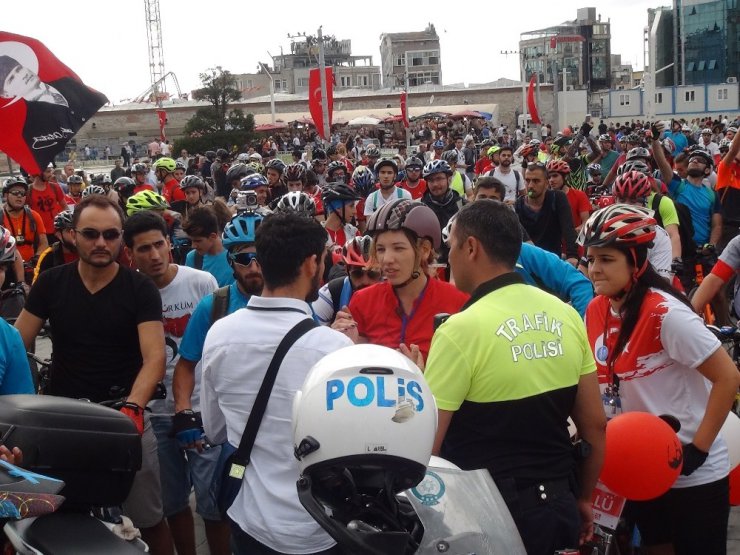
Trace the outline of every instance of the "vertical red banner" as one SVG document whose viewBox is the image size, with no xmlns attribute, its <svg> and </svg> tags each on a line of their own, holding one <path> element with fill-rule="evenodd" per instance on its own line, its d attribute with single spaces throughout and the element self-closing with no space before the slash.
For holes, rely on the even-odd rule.
<svg viewBox="0 0 740 555">
<path fill-rule="evenodd" d="M 166 140 L 165 127 L 167 121 L 166 110 L 156 110 L 159 122 L 161 140 Z"/>
<path fill-rule="evenodd" d="M 320 76 L 320 72 L 318 68 L 312 68 L 309 74 L 309 110 L 319 135 L 327 141 L 329 137 L 330 129 L 325 132 L 324 127 L 321 87 Z M 333 75 L 331 66 L 325 69 L 325 75 L 327 96 L 328 118 L 329 126 L 331 129 L 333 112 Z"/>
<path fill-rule="evenodd" d="M 402 118 L 404 127 L 407 128 L 409 127 L 409 121 L 407 105 L 407 91 L 401 91 L 400 96 L 400 106 Z"/>
<path fill-rule="evenodd" d="M 541 121 L 538 112 L 535 100 L 535 91 L 536 75 L 533 74 L 530 80 L 527 95 L 527 104 L 529 112 L 531 116 L 532 123 L 537 124 L 541 124 Z"/>
</svg>

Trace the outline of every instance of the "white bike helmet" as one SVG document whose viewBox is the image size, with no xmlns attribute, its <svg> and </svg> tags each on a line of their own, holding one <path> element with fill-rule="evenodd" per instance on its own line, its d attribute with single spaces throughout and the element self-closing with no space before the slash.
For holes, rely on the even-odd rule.
<svg viewBox="0 0 740 555">
<path fill-rule="evenodd" d="M 392 349 L 375 345 L 364 344 L 347 347 L 326 356 L 313 366 L 293 404 L 294 446 L 301 474 L 298 484 L 299 498 L 304 507 L 321 526 L 343 546 L 351 546 L 351 553 L 397 553 L 398 541 L 404 546 L 414 533 L 399 514 L 395 494 L 414 486 L 422 480 L 431 454 L 437 422 L 436 404 L 422 373 L 408 358 Z M 378 551 L 368 550 L 369 534 L 358 533 L 350 524 L 358 520 L 378 527 L 380 531 L 371 535 L 374 548 L 385 546 Z"/>
</svg>

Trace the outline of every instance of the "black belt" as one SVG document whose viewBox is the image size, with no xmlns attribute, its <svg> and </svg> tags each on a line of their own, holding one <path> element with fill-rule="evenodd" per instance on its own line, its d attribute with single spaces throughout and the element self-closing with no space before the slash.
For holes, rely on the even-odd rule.
<svg viewBox="0 0 740 555">
<path fill-rule="evenodd" d="M 495 481 L 505 501 L 513 513 L 515 510 L 526 511 L 536 506 L 546 504 L 567 494 L 571 494 L 572 490 L 570 480 L 566 478 L 556 480 L 537 482 L 530 486 L 518 490 L 513 479 L 499 479 Z"/>
</svg>

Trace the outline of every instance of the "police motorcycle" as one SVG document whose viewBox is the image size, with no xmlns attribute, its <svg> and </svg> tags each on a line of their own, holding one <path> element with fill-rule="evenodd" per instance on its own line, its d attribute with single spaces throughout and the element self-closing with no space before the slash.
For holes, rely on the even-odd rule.
<svg viewBox="0 0 740 555">
<path fill-rule="evenodd" d="M 138 532 L 117 508 L 126 499 L 142 460 L 141 438 L 135 424 L 125 415 L 111 408 L 82 400 L 40 395 L 4 395 L 0 404 L 0 442 L 10 448 L 19 447 L 23 454 L 23 468 L 19 469 L 0 460 L 0 510 L 11 507 L 5 501 L 20 491 L 31 503 L 22 506 L 42 505 L 47 511 L 24 511 L 22 507 L 15 514 L 2 512 L 2 518 L 11 518 L 2 528 L 16 553 L 26 555 L 135 555 L 148 552 L 148 546 L 138 538 Z"/>
<path fill-rule="evenodd" d="M 508 509 L 489 473 L 485 470 L 463 471 L 438 457 L 430 457 L 437 425 L 437 406 L 420 369 L 403 355 L 389 348 L 373 345 L 354 345 L 327 355 L 311 369 L 293 404 L 294 444 L 301 474 L 297 484 L 299 499 L 306 510 L 346 552 L 361 555 L 456 555 L 525 554 L 525 550 Z"/>
</svg>

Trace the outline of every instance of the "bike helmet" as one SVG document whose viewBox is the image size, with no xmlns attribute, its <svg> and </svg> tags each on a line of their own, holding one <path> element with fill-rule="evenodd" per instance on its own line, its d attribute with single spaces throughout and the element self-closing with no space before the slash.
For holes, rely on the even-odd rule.
<svg viewBox="0 0 740 555">
<path fill-rule="evenodd" d="M 703 159 L 708 167 L 713 167 L 714 163 L 714 159 L 710 153 L 702 149 L 696 149 L 689 152 L 689 162 L 692 158 L 696 158 L 698 157 Z"/>
<path fill-rule="evenodd" d="M 4 227 L 0 226 L 0 264 L 13 262 L 15 260 L 16 246 L 16 239 L 10 231 Z"/>
<path fill-rule="evenodd" d="M 553 159 L 548 161 L 546 165 L 546 169 L 548 173 L 558 173 L 564 176 L 570 174 L 571 170 L 569 164 L 563 160 L 559 159 Z"/>
<path fill-rule="evenodd" d="M 387 166 L 391 167 L 397 175 L 399 170 L 396 160 L 389 158 L 382 158 L 376 162 L 374 166 L 374 171 L 375 175 L 378 175 L 381 168 Z"/>
<path fill-rule="evenodd" d="M 236 159 L 237 162 L 246 164 L 249 160 L 249 154 L 245 153 L 239 153 Z"/>
<path fill-rule="evenodd" d="M 216 152 L 211 150 L 205 152 L 205 156 L 209 161 L 213 162 L 217 156 Z"/>
<path fill-rule="evenodd" d="M 720 151 L 725 150 L 729 150 L 730 146 L 732 142 L 731 140 L 727 138 L 723 138 L 719 143 L 718 147 Z"/>
<path fill-rule="evenodd" d="M 652 161 L 652 156 L 650 152 L 647 148 L 641 147 L 635 147 L 628 151 L 626 156 L 626 160 L 642 159 L 646 162 L 651 163 Z"/>
<path fill-rule="evenodd" d="M 333 145 L 328 146 L 326 150 L 326 153 L 328 157 L 338 154 L 336 145 L 331 144 Z"/>
<path fill-rule="evenodd" d="M 229 250 L 233 247 L 237 246 L 253 244 L 255 242 L 256 230 L 263 219 L 262 215 L 256 212 L 249 212 L 251 213 L 240 214 L 232 218 L 229 223 L 225 226 L 222 236 L 223 247 Z"/>
<path fill-rule="evenodd" d="M 619 198 L 635 200 L 642 200 L 648 197 L 652 190 L 651 178 L 644 173 L 636 171 L 630 171 L 621 174 L 616 178 L 613 189 L 614 195 Z"/>
<path fill-rule="evenodd" d="M 127 198 L 133 194 L 136 184 L 134 180 L 128 177 L 123 176 L 117 179 L 113 185 L 113 189 L 121 195 Z"/>
<path fill-rule="evenodd" d="M 93 195 L 106 195 L 106 191 L 102 186 L 96 185 L 90 185 L 84 189 L 81 194 L 82 198 L 84 198 Z"/>
<path fill-rule="evenodd" d="M 452 167 L 457 166 L 458 162 L 458 152 L 455 150 L 447 150 L 442 155 L 442 159 L 448 163 Z M 496 147 L 491 147 L 494 148 Z"/>
<path fill-rule="evenodd" d="M 270 159 L 265 165 L 265 170 L 272 169 L 277 171 L 281 176 L 285 170 L 286 164 L 282 160 L 278 159 Z"/>
<path fill-rule="evenodd" d="M 331 203 L 337 202 L 344 203 L 357 201 L 361 198 L 357 192 L 347 185 L 342 183 L 330 183 L 322 190 L 322 202 L 327 209 L 332 210 Z"/>
<path fill-rule="evenodd" d="M 83 179 L 81 176 L 77 175 L 73 175 L 68 177 L 67 182 L 68 186 L 70 184 L 77 184 L 82 185 L 83 183 Z"/>
<path fill-rule="evenodd" d="M 519 154 L 522 158 L 526 158 L 531 155 L 535 155 L 539 150 L 539 145 L 533 145 L 531 141 L 529 144 L 522 146 L 519 150 Z"/>
<path fill-rule="evenodd" d="M 112 179 L 110 175 L 111 174 L 101 174 L 99 177 L 100 184 L 104 185 L 111 185 L 112 183 Z"/>
<path fill-rule="evenodd" d="M 668 154 L 672 154 L 676 148 L 675 143 L 671 138 L 665 138 L 661 143 L 663 147 Z"/>
<path fill-rule="evenodd" d="M 301 475 L 297 483 L 299 500 L 310 515 L 350 553 L 404 553 L 412 538 L 420 542 L 416 520 L 403 519 L 395 495 L 414 486 L 423 479 L 431 453 L 437 421 L 435 401 L 421 371 L 409 359 L 392 349 L 376 345 L 364 344 L 345 347 L 324 357 L 311 368 L 301 389 L 296 393 L 293 404 L 293 425 L 294 451 Z M 366 523 L 374 530 L 370 533 L 359 533 L 350 521 Z"/>
<path fill-rule="evenodd" d="M 287 181 L 298 181 L 305 182 L 306 170 L 305 165 L 298 163 L 292 163 L 286 167 L 285 172 L 285 177 Z"/>
<path fill-rule="evenodd" d="M 711 129 L 709 128 L 705 128 L 701 130 L 701 135 L 706 135 L 704 134 L 712 135 L 713 133 Z"/>
<path fill-rule="evenodd" d="M 292 191 L 282 196 L 279 200 L 275 208 L 276 213 L 292 212 L 310 219 L 314 218 L 316 211 L 316 205 L 314 200 L 311 196 L 299 191 Z"/>
<path fill-rule="evenodd" d="M 368 158 L 379 158 L 382 156 L 381 155 L 380 151 L 376 145 L 370 144 L 366 149 L 365 153 Z"/>
<path fill-rule="evenodd" d="M 449 164 L 444 160 L 432 160 L 425 165 L 423 171 L 423 176 L 426 180 L 430 176 L 439 173 L 443 173 L 450 177 L 453 173 L 453 171 Z"/>
<path fill-rule="evenodd" d="M 375 189 L 376 179 L 374 174 L 370 169 L 365 166 L 359 165 L 354 171 L 352 175 L 352 183 L 355 189 L 360 195 L 362 197 L 366 197 Z"/>
<path fill-rule="evenodd" d="M 445 143 L 443 140 L 439 139 L 433 143 L 433 148 L 436 149 L 444 149 L 445 145 Z"/>
<path fill-rule="evenodd" d="M 268 185 L 267 179 L 261 174 L 251 174 L 241 179 L 240 184 L 240 190 L 243 191 L 253 190 L 261 186 L 267 187 Z"/>
<path fill-rule="evenodd" d="M 255 173 L 260 174 L 264 174 L 265 170 L 265 168 L 261 162 L 256 160 L 253 160 L 247 164 L 246 167 L 250 169 Z"/>
<path fill-rule="evenodd" d="M 598 139 L 599 141 L 604 142 L 608 142 L 613 143 L 613 140 L 609 134 L 601 134 Z"/>
<path fill-rule="evenodd" d="M 343 162 L 339 160 L 337 160 L 330 163 L 327 168 L 327 179 L 333 179 L 334 177 L 333 173 L 338 170 L 341 170 L 345 175 L 348 173 L 347 168 Z"/>
<path fill-rule="evenodd" d="M 628 248 L 640 246 L 650 246 L 656 235 L 656 222 L 653 216 L 653 211 L 643 207 L 624 204 L 614 204 L 605 208 L 598 210 L 591 215 L 583 227 L 578 238 L 578 244 L 587 247 L 613 247 Z"/>
<path fill-rule="evenodd" d="M 634 171 L 640 172 L 649 175 L 651 171 L 650 167 L 641 157 L 636 159 L 630 160 L 625 161 L 622 165 L 620 165 L 617 171 L 617 174 L 620 175 L 627 172 Z"/>
<path fill-rule="evenodd" d="M 255 152 L 252 153 L 248 155 L 248 160 L 251 161 L 256 161 L 260 163 L 262 163 L 263 158 L 262 157 L 259 153 Z"/>
<path fill-rule="evenodd" d="M 177 168 L 177 164 L 174 159 L 167 157 L 163 157 L 158 159 L 154 162 L 153 167 L 155 171 L 162 169 L 169 173 L 174 172 Z"/>
<path fill-rule="evenodd" d="M 731 132 L 734 134 L 736 134 L 738 132 L 738 128 L 734 126 L 729 126 L 726 130 L 726 132 Z"/>
<path fill-rule="evenodd" d="M 416 156 L 411 156 L 406 159 L 404 164 L 406 171 L 410 168 L 414 168 L 423 169 L 424 164 L 420 158 Z"/>
<path fill-rule="evenodd" d="M 641 142 L 639 137 L 636 133 L 631 133 L 627 135 L 626 140 L 627 143 L 635 144 L 639 144 Z"/>
<path fill-rule="evenodd" d="M 439 250 L 441 243 L 441 228 L 438 219 L 433 210 L 421 202 L 404 199 L 399 199 L 385 205 L 373 213 L 367 224 L 367 231 L 374 236 L 384 231 L 399 230 L 407 230 L 411 232 L 418 238 L 426 238 L 430 240 L 435 250 Z"/>
<path fill-rule="evenodd" d="M 184 191 L 185 189 L 192 188 L 197 188 L 203 192 L 206 190 L 206 186 L 203 180 L 199 176 L 193 175 L 185 176 L 179 184 L 179 188 Z"/>
<path fill-rule="evenodd" d="M 319 148 L 312 151 L 312 159 L 326 161 L 327 157 L 326 153 L 323 149 Z"/>
<path fill-rule="evenodd" d="M 27 193 L 29 186 L 27 182 L 24 178 L 20 177 L 11 177 L 6 179 L 3 185 L 2 192 L 3 195 L 8 193 L 12 187 L 19 186 L 23 187 Z"/>
<path fill-rule="evenodd" d="M 561 136 L 554 140 L 550 148 L 551 153 L 556 155 L 560 153 L 562 149 L 566 148 L 572 141 L 571 137 L 565 136 Z"/>
<path fill-rule="evenodd" d="M 140 163 L 136 163 L 131 166 L 131 174 L 141 173 L 146 174 L 150 171 L 148 169 L 146 165 L 147 164 Z"/>
<path fill-rule="evenodd" d="M 588 165 L 586 169 L 589 174 L 592 175 L 601 175 L 602 173 L 602 169 L 600 164 L 596 163 L 593 163 Z"/>
<path fill-rule="evenodd" d="M 220 158 L 222 161 L 227 158 L 228 158 L 228 151 L 222 148 L 218 148 L 216 152 L 216 157 Z"/>
<path fill-rule="evenodd" d="M 234 163 L 229 169 L 226 174 L 226 183 L 230 185 L 236 180 L 240 180 L 248 175 L 256 173 L 248 164 L 238 163 Z"/>
<path fill-rule="evenodd" d="M 372 239 L 370 236 L 364 236 L 358 236 L 348 240 L 342 248 L 342 259 L 347 266 L 366 266 L 371 259 Z"/>
<path fill-rule="evenodd" d="M 165 198 L 151 190 L 144 190 L 129 197 L 126 203 L 126 210 L 128 217 L 138 212 L 146 210 L 163 210 L 169 208 L 169 205 L 165 199 Z"/>
<path fill-rule="evenodd" d="M 60 212 L 54 216 L 53 223 L 55 231 L 62 231 L 66 229 L 72 229 L 73 225 L 72 223 L 73 213 L 73 209 L 69 209 Z"/>
</svg>

